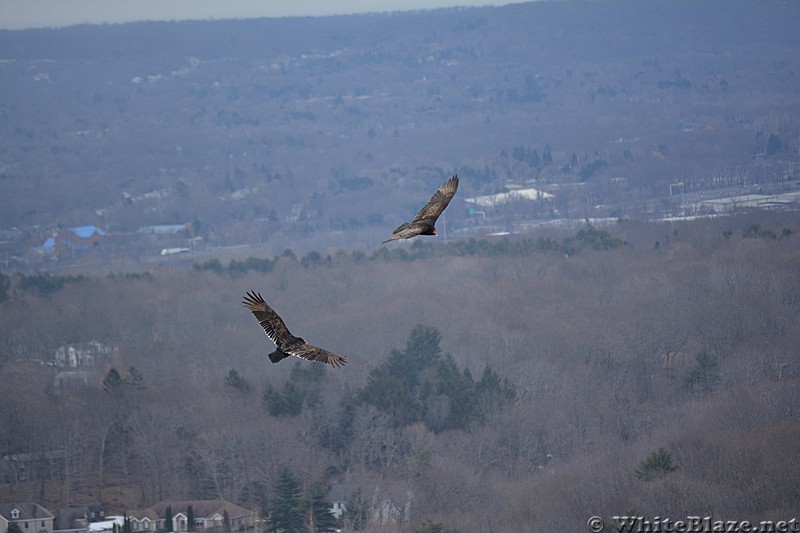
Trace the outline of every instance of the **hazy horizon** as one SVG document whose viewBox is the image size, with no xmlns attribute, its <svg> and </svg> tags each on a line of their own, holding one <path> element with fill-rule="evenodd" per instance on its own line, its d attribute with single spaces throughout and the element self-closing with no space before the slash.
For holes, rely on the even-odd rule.
<svg viewBox="0 0 800 533">
<path fill-rule="evenodd" d="M 309 16 L 321 16 L 377 12 L 404 11 L 453 7 L 499 6 L 517 2 L 510 0 L 375 0 L 350 0 L 333 4 L 319 0 L 277 0 L 267 3 L 254 0 L 233 0 L 224 3 L 207 1 L 175 0 L 165 3 L 157 0 L 119 1 L 110 2 L 105 0 L 3 0 L 0 4 L 0 29 L 12 30 L 69 26 L 83 24 L 123 23 L 141 21 L 216 20 L 272 17 Z"/>
</svg>

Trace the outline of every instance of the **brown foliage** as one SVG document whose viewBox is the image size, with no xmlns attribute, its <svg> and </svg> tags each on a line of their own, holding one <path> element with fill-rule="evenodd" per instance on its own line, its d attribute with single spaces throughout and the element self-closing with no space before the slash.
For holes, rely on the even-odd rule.
<svg viewBox="0 0 800 533">
<path fill-rule="evenodd" d="M 155 271 L 152 279 L 90 278 L 44 297 L 20 291 L 0 306 L 3 354 L 0 441 L 3 454 L 65 449 L 70 460 L 69 474 L 33 484 L 0 485 L 0 497 L 45 496 L 46 503 L 66 505 L 98 495 L 121 511 L 167 498 L 218 497 L 260 505 L 254 487 L 271 487 L 280 469 L 287 465 L 306 487 L 315 482 L 355 484 L 368 501 L 376 494 L 393 495 L 401 506 L 410 490 L 413 524 L 430 521 L 461 530 L 513 531 L 584 528 L 588 516 L 636 513 L 646 516 L 714 514 L 722 519 L 786 519 L 800 504 L 795 490 L 800 434 L 795 420 L 799 391 L 800 300 L 797 296 L 799 241 L 793 238 L 764 241 L 722 236 L 722 224 L 701 223 L 663 227 L 662 246 L 651 248 L 652 227 L 638 241 L 636 229 L 622 226 L 629 248 L 566 257 L 542 252 L 512 257 L 439 257 L 408 262 L 339 260 L 335 265 L 304 268 L 289 261 L 268 274 L 249 273 L 237 278 L 207 272 Z M 430 433 L 420 425 L 398 428 L 377 411 L 353 401 L 371 369 L 400 347 L 418 322 L 435 327 L 442 334 L 441 349 L 477 378 L 487 362 L 517 387 L 518 401 L 465 431 Z M 294 417 L 271 417 L 261 404 L 260 394 L 270 385 L 281 390 L 296 362 L 269 363 L 265 356 L 272 348 L 239 300 L 246 290 L 259 289 L 298 333 L 349 358 L 347 368 L 326 372 L 315 400 Z M 123 373 L 133 365 L 144 375 L 146 390 L 123 390 L 114 398 L 100 389 L 100 380 L 71 390 L 53 387 L 54 368 L 44 364 L 62 343 L 97 340 L 117 348 L 113 364 Z M 708 395 L 689 391 L 683 381 L 701 350 L 717 353 L 720 381 Z M 641 460 L 660 447 L 670 449 L 679 470 L 644 483 L 634 473 Z M 231 392 L 222 379 L 234 367 L 252 386 L 248 395 Z M 728 219 L 724 224 L 748 227 L 749 219 Z"/>
</svg>

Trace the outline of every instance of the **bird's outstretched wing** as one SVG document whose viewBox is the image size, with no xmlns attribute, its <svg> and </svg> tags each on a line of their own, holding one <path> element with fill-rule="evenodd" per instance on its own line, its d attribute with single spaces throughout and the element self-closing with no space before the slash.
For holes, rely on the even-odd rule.
<svg viewBox="0 0 800 533">
<path fill-rule="evenodd" d="M 250 290 L 244 298 L 243 303 L 252 312 L 267 335 L 277 346 L 277 350 L 270 355 L 270 359 L 274 362 L 278 362 L 287 355 L 290 355 L 312 361 L 321 362 L 336 367 L 345 365 L 346 359 L 326 350 L 308 344 L 302 339 L 291 334 L 281 318 L 264 300 L 260 294 Z"/>
<path fill-rule="evenodd" d="M 448 205 L 454 196 L 457 190 L 459 182 L 458 177 L 455 175 L 442 184 L 427 203 L 426 205 L 422 207 L 411 222 L 412 225 L 421 222 L 426 222 L 433 225 Z"/>
<path fill-rule="evenodd" d="M 312 361 L 321 362 L 336 367 L 343 366 L 346 362 L 344 358 L 324 349 L 316 347 L 304 342 L 303 343 L 285 350 L 288 354 Z"/>
<path fill-rule="evenodd" d="M 291 342 L 294 337 L 290 332 L 281 318 L 264 300 L 260 294 L 253 291 L 249 291 L 244 298 L 242 303 L 249 308 L 258 321 L 268 337 L 279 347 Z"/>
</svg>

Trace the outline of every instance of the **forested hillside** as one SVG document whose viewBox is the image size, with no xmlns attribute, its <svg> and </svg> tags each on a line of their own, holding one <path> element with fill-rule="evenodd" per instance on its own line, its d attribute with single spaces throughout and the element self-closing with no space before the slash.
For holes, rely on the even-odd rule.
<svg viewBox="0 0 800 533">
<path fill-rule="evenodd" d="M 460 191 L 447 214 L 448 236 L 461 239 L 524 228 L 547 220 L 603 217 L 649 219 L 696 213 L 688 195 L 727 189 L 775 192 L 797 186 L 800 129 L 797 92 L 800 4 L 775 0 L 694 2 L 609 0 L 525 3 L 506 6 L 312 18 L 146 23 L 0 32 L 0 230 L 0 259 L 13 257 L 19 268 L 50 268 L 35 251 L 58 228 L 95 224 L 112 236 L 96 255 L 156 256 L 165 245 L 140 240 L 139 228 L 162 224 L 189 224 L 194 241 L 170 245 L 202 249 L 245 244 L 263 246 L 268 256 L 284 251 L 371 250 L 453 172 L 462 178 Z M 545 199 L 480 208 L 465 199 L 531 186 L 550 195 Z"/>
<path fill-rule="evenodd" d="M 800 373 L 800 246 L 796 216 L 755 213 L 745 216 L 677 224 L 622 223 L 603 231 L 589 226 L 574 234 L 411 247 L 374 253 L 283 255 L 231 263 L 198 264 L 196 269 L 66 277 L 18 274 L 5 278 L 0 306 L 0 455 L 62 451 L 68 466 L 62 470 L 33 469 L 29 480 L 0 484 L 0 500 L 35 500 L 54 505 L 100 500 L 115 512 L 144 507 L 162 499 L 225 498 L 268 515 L 286 500 L 285 488 L 296 483 L 306 502 L 322 498 L 334 484 L 355 488 L 344 527 L 378 530 L 366 522 L 376 502 L 388 499 L 411 512 L 401 530 L 496 531 L 583 531 L 591 515 L 706 516 L 730 520 L 788 520 L 798 508 Z M 259 290 L 296 334 L 347 357 L 347 366 L 337 369 L 291 358 L 273 366 L 265 356 L 273 347 L 241 300 L 246 290 Z M 59 346 L 96 340 L 113 348 L 90 381 L 72 382 L 56 379 L 63 370 L 52 362 Z"/>
</svg>

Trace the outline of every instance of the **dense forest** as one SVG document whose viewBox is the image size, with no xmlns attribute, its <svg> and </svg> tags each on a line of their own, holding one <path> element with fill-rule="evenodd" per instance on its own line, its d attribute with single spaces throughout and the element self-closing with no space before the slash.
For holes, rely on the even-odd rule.
<svg viewBox="0 0 800 533">
<path fill-rule="evenodd" d="M 199 263 L 192 269 L 61 276 L 21 273 L 3 277 L 0 310 L 0 455 L 29 453 L 41 458 L 27 480 L 0 485 L 0 499 L 35 500 L 56 506 L 98 500 L 119 513 L 166 499 L 224 498 L 254 509 L 287 530 L 301 523 L 335 484 L 353 488 L 341 527 L 348 531 L 584 531 L 588 517 L 632 514 L 652 517 L 712 516 L 720 520 L 788 520 L 800 506 L 800 425 L 797 420 L 800 403 L 800 244 L 796 215 L 756 211 L 742 216 L 669 224 L 622 222 L 603 231 L 589 225 L 574 233 L 417 245 L 372 253 L 283 254 L 240 261 Z M 349 359 L 339 370 L 291 358 L 273 366 L 265 356 L 273 347 L 240 299 L 247 290 L 259 290 L 296 333 Z M 113 348 L 87 380 L 62 381 L 53 356 L 63 345 L 96 341 Z M 377 506 L 393 501 L 399 523 L 379 527 L 373 522 Z M 60 451 L 66 463 L 53 471 L 46 457 Z"/>
</svg>

